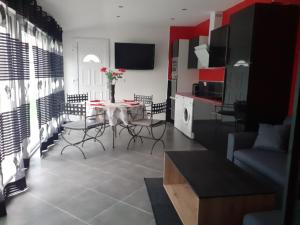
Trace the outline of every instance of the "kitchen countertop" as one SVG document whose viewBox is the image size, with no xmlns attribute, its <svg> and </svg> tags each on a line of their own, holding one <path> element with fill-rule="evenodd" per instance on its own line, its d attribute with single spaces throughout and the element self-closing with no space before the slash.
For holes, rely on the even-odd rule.
<svg viewBox="0 0 300 225">
<path fill-rule="evenodd" d="M 201 101 L 207 103 L 219 106 L 220 106 L 224 103 L 222 101 L 216 100 L 211 99 L 203 97 L 199 97 L 195 96 L 191 93 L 175 93 L 178 95 L 186 97 L 193 98 L 193 99 Z"/>
</svg>

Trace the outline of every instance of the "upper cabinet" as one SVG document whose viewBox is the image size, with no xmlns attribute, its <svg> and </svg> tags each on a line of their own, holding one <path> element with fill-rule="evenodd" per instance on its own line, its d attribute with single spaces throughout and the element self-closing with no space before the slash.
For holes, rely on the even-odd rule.
<svg viewBox="0 0 300 225">
<path fill-rule="evenodd" d="M 209 67 L 225 67 L 227 58 L 228 43 L 229 37 L 229 27 L 228 25 L 216 29 L 211 31 L 210 39 L 209 56 Z"/>
<path fill-rule="evenodd" d="M 189 69 L 193 68 L 197 68 L 198 66 L 198 59 L 195 53 L 195 47 L 199 45 L 199 37 L 198 37 L 191 39 L 189 42 L 188 63 L 188 67 Z"/>
<path fill-rule="evenodd" d="M 255 6 L 253 6 L 234 14 L 231 16 L 230 25 L 230 32 L 229 47 L 228 64 L 233 65 L 239 61 L 243 62 L 250 63 L 251 54 L 253 42 L 252 41 L 254 34 L 254 16 L 257 9 Z M 267 34 L 257 34 L 260 35 L 269 35 Z"/>
<path fill-rule="evenodd" d="M 177 58 L 179 55 L 179 40 L 175 40 L 177 41 L 174 41 L 173 46 L 173 53 L 172 57 L 175 58 Z"/>
<path fill-rule="evenodd" d="M 259 123 L 269 123 L 273 124 L 280 123 L 288 114 L 291 80 L 293 70 L 294 54 L 296 43 L 296 39 L 298 18 L 298 7 L 285 5 L 273 4 L 255 4 L 231 16 L 230 23 L 230 37 L 228 51 L 228 63 L 226 67 L 225 100 L 225 104 L 232 104 L 237 101 L 246 101 L 248 106 L 247 121 L 246 125 L 248 129 L 255 129 Z"/>
</svg>

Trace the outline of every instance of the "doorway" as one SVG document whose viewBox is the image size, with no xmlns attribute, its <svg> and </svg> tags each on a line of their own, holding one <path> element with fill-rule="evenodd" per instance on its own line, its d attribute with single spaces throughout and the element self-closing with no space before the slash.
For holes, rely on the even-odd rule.
<svg viewBox="0 0 300 225">
<path fill-rule="evenodd" d="M 110 57 L 109 52 L 109 39 L 97 38 L 80 38 L 76 40 L 77 42 L 77 53 L 78 89 L 78 93 L 88 93 L 90 100 L 101 99 L 108 100 L 109 95 L 108 86 L 108 82 L 106 77 L 104 73 L 100 72 L 100 67 L 109 67 L 109 61 Z"/>
</svg>

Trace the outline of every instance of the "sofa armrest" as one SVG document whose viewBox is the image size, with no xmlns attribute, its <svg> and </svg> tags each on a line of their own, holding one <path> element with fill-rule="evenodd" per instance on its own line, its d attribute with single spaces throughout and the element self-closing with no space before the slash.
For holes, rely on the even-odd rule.
<svg viewBox="0 0 300 225">
<path fill-rule="evenodd" d="M 227 158 L 227 160 L 233 161 L 234 150 L 235 151 L 236 151 L 240 149 L 248 149 L 253 147 L 257 134 L 256 132 L 241 132 L 239 133 L 230 133 L 228 136 Z"/>
</svg>

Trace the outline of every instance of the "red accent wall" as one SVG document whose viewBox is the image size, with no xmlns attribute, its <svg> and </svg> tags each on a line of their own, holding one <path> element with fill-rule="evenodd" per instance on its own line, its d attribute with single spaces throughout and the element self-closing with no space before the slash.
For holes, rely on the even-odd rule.
<svg viewBox="0 0 300 225">
<path fill-rule="evenodd" d="M 225 78 L 225 68 L 221 67 L 220 68 L 216 68 L 202 69 L 199 70 L 199 80 L 204 81 L 210 81 L 223 82 Z"/>
<path fill-rule="evenodd" d="M 296 85 L 298 72 L 298 66 L 300 54 L 300 19 L 299 17 L 298 26 L 298 30 L 296 46 L 295 51 L 294 64 L 293 68 L 293 72 L 291 88 L 291 94 L 289 111 L 289 115 L 292 115 L 293 111 L 294 101 L 294 97 Z"/>
<path fill-rule="evenodd" d="M 207 20 L 203 22 L 202 22 L 196 26 L 194 28 L 194 37 L 202 35 L 200 36 L 208 36 L 209 34 L 209 25 L 210 21 L 209 19 Z"/>
</svg>

